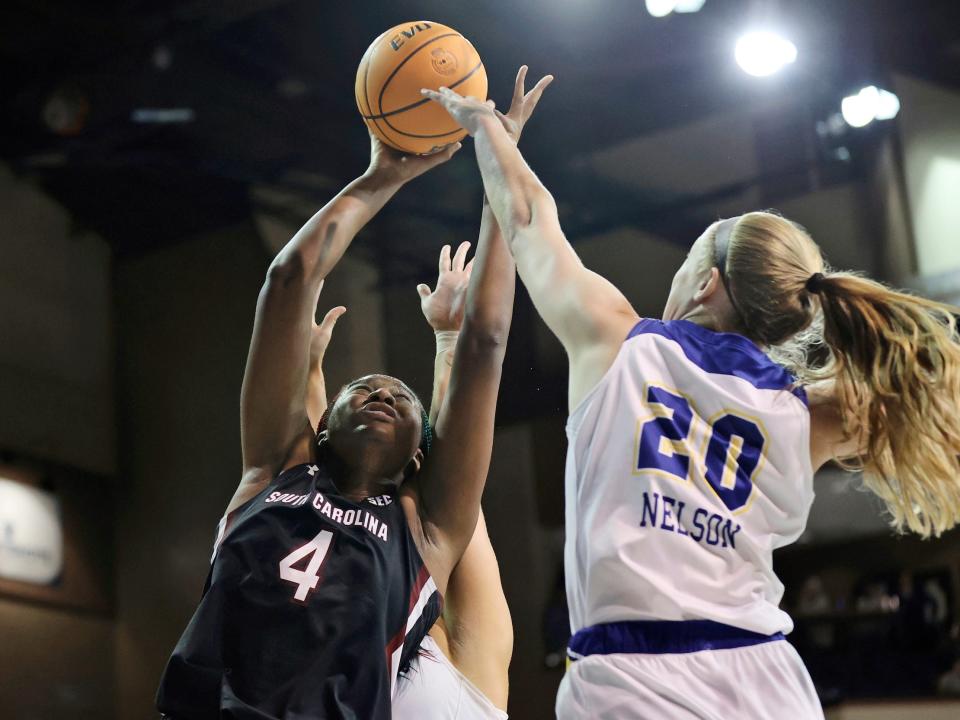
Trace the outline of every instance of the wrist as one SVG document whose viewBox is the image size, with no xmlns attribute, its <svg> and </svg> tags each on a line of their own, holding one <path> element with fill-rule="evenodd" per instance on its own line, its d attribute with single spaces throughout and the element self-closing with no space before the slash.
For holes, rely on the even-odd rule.
<svg viewBox="0 0 960 720">
<path fill-rule="evenodd" d="M 359 187 L 372 192 L 385 191 L 394 191 L 403 185 L 403 181 L 396 169 L 392 168 L 379 166 L 371 164 L 363 174 L 357 180 Z"/>
<path fill-rule="evenodd" d="M 477 118 L 476 125 L 476 134 L 483 132 L 491 132 L 498 128 L 506 132 L 500 120 L 496 116 L 492 114 L 482 114 Z"/>
<path fill-rule="evenodd" d="M 436 350 L 438 355 L 439 353 L 452 351 L 455 347 L 460 332 L 459 330 L 435 330 Z"/>
</svg>

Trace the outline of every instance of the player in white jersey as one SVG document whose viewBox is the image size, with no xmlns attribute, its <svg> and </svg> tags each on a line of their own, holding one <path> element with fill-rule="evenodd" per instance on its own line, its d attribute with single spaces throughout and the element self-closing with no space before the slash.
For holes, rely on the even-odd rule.
<svg viewBox="0 0 960 720">
<path fill-rule="evenodd" d="M 812 472 L 830 460 L 855 458 L 868 486 L 884 499 L 895 527 L 936 535 L 960 521 L 960 352 L 954 308 L 899 293 L 861 276 L 827 270 L 818 247 L 801 227 L 772 213 L 751 213 L 714 223 L 698 238 L 673 281 L 662 320 L 641 319 L 616 287 L 583 266 L 560 229 L 555 202 L 506 136 L 497 116 L 482 104 L 445 89 L 424 93 L 442 104 L 473 137 L 486 192 L 537 310 L 565 347 L 570 364 L 565 556 L 572 630 L 570 667 L 556 701 L 559 718 L 822 718 L 822 712 L 803 663 L 784 637 L 793 624 L 778 607 L 783 588 L 772 571 L 771 552 L 801 534 L 812 499 Z M 793 376 L 770 358 L 821 324 L 826 363 L 807 368 L 803 351 L 794 355 Z"/>
</svg>

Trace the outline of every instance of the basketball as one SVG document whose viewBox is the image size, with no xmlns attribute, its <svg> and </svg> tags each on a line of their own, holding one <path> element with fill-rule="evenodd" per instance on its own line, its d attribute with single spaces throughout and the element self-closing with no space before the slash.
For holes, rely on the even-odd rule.
<svg viewBox="0 0 960 720">
<path fill-rule="evenodd" d="M 462 139 L 466 134 L 440 105 L 425 98 L 420 92 L 422 88 L 438 89 L 442 86 L 448 87 L 463 95 L 485 100 L 487 96 L 487 78 L 484 66 L 474 46 L 455 29 L 433 22 L 420 21 L 400 24 L 388 30 L 375 39 L 363 56 L 356 75 L 355 91 L 357 106 L 368 128 L 385 144 L 404 153 L 425 154 Z"/>
</svg>

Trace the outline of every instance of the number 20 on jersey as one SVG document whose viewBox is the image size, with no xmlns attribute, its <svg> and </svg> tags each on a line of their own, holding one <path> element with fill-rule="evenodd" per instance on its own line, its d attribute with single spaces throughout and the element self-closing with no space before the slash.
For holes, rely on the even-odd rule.
<svg viewBox="0 0 960 720">
<path fill-rule="evenodd" d="M 729 411 L 724 411 L 707 421 L 709 432 L 707 442 L 696 449 L 691 439 L 691 431 L 695 422 L 699 420 L 687 398 L 676 392 L 659 386 L 649 385 L 645 389 L 645 402 L 653 416 L 642 424 L 638 433 L 636 452 L 636 471 L 652 470 L 660 471 L 683 481 L 690 481 L 692 473 L 701 477 L 730 511 L 742 510 L 747 504 L 753 491 L 753 480 L 763 460 L 766 436 L 758 423 Z"/>
</svg>

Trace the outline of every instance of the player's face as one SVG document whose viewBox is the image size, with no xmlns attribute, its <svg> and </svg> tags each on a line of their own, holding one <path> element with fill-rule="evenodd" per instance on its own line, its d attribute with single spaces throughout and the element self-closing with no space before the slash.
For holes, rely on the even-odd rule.
<svg viewBox="0 0 960 720">
<path fill-rule="evenodd" d="M 409 388 L 397 379 L 384 375 L 371 375 L 357 379 L 346 386 L 340 394 L 332 410 L 328 424 L 331 436 L 344 434 L 353 440 L 362 439 L 366 441 L 392 446 L 391 456 L 402 465 L 412 458 L 419 444 L 421 432 L 421 414 L 419 402 Z"/>
<path fill-rule="evenodd" d="M 712 246 L 710 238 L 714 225 L 711 225 L 693 244 L 684 262 L 676 273 L 673 279 L 670 292 L 663 313 L 663 320 L 674 320 L 682 318 L 688 314 L 696 305 L 694 297 L 709 274 L 709 269 L 712 265 L 709 256 Z"/>
</svg>

